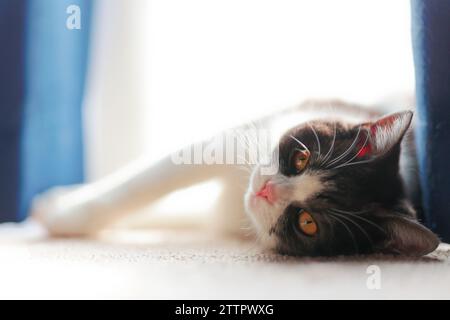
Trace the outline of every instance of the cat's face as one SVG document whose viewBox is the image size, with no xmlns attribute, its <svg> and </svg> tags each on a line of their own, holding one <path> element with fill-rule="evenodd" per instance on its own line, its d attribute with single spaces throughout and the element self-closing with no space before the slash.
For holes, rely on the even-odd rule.
<svg viewBox="0 0 450 320">
<path fill-rule="evenodd" d="M 412 113 L 408 111 L 388 116 L 377 121 L 354 125 L 332 121 L 317 121 L 299 125 L 285 133 L 279 142 L 278 154 L 279 168 L 277 173 L 271 176 L 263 175 L 258 165 L 253 171 L 245 198 L 246 209 L 263 244 L 282 253 L 307 256 L 352 254 L 381 252 L 411 255 L 423 255 L 435 249 L 439 242 L 438 238 L 430 231 L 412 219 L 414 212 L 404 195 L 402 182 L 399 172 L 400 143 L 411 122 Z"/>
</svg>

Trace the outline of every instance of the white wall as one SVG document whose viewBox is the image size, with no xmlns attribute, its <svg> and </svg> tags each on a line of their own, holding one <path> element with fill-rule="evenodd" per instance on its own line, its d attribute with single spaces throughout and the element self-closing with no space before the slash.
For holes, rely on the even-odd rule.
<svg viewBox="0 0 450 320">
<path fill-rule="evenodd" d="M 96 179 L 115 170 L 145 152 L 147 144 L 145 140 L 146 114 L 146 100 L 148 88 L 144 91 L 141 82 L 147 80 L 142 67 L 142 61 L 147 58 L 141 54 L 143 48 L 141 31 L 143 27 L 139 24 L 144 20 L 145 8 L 150 3 L 145 0 L 96 0 L 95 13 L 93 21 L 93 33 L 91 43 L 91 52 L 85 106 L 85 114 L 87 155 L 87 174 L 89 179 Z"/>
<path fill-rule="evenodd" d="M 99 27 L 96 32 L 87 106 L 89 122 L 89 139 L 88 159 L 90 176 L 94 178 L 104 175 L 144 152 L 154 159 L 175 148 L 260 114 L 294 105 L 309 97 L 337 97 L 363 103 L 373 103 L 392 94 L 413 92 L 413 72 L 409 25 L 409 0 L 362 1 L 358 0 L 188 0 L 101 0 L 95 22 Z"/>
</svg>

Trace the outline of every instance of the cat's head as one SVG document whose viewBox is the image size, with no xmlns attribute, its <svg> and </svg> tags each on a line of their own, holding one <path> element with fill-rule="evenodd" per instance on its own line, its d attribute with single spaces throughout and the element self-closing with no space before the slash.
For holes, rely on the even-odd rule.
<svg viewBox="0 0 450 320">
<path fill-rule="evenodd" d="M 285 254 L 315 256 L 320 255 L 363 254 L 379 252 L 418 256 L 434 251 L 440 240 L 429 230 L 413 219 L 414 211 L 405 196 L 403 182 L 399 172 L 399 162 L 401 142 L 410 125 L 412 117 L 412 111 L 406 111 L 393 114 L 374 121 L 355 125 L 338 121 L 314 121 L 299 125 L 286 132 L 279 141 L 278 150 L 279 167 L 276 174 L 268 176 L 261 173 L 261 167 L 257 166 L 253 171 L 245 198 L 246 209 L 263 244 Z"/>
</svg>

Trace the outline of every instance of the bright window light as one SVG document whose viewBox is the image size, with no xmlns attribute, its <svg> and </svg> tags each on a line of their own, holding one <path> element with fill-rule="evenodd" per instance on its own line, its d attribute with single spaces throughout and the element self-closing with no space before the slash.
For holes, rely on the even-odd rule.
<svg viewBox="0 0 450 320">
<path fill-rule="evenodd" d="M 146 149 L 150 156 L 156 158 L 179 147 L 259 115 L 300 103 L 304 99 L 314 97 L 335 97 L 361 103 L 374 103 L 392 94 L 411 93 L 413 88 L 413 69 L 410 36 L 409 1 L 369 1 L 347 0 L 342 1 L 256 0 L 167 0 L 161 1 L 153 0 L 145 12 L 146 19 L 137 36 L 142 44 L 142 72 L 141 91 L 145 92 L 146 118 L 145 124 Z"/>
</svg>

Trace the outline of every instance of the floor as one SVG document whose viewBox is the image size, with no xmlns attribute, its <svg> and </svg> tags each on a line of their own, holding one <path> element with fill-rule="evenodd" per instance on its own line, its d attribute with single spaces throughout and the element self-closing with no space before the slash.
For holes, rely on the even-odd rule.
<svg viewBox="0 0 450 320">
<path fill-rule="evenodd" d="M 49 239 L 37 225 L 29 223 L 20 225 L 8 224 L 0 225 L 0 298 L 75 298 L 193 299 L 351 299 L 450 298 L 450 245 L 443 244 L 429 257 L 418 259 L 410 259 L 382 256 L 325 259 L 296 258 L 261 252 L 254 244 L 233 239 L 217 239 L 203 232 L 182 230 L 162 231 L 110 231 L 95 239 Z M 372 268 L 378 270 L 377 274 L 368 273 Z"/>
</svg>

